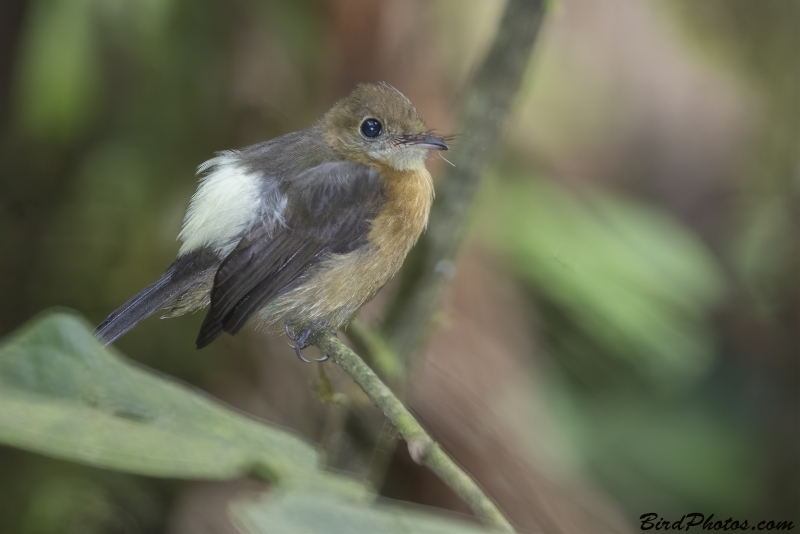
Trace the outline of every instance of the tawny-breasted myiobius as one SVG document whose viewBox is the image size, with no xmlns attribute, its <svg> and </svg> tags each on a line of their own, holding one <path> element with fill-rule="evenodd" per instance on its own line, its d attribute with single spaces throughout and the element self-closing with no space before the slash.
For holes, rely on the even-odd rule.
<svg viewBox="0 0 800 534">
<path fill-rule="evenodd" d="M 321 329 L 340 329 L 397 271 L 426 225 L 434 192 L 431 177 L 424 165 L 428 149 L 448 150 L 445 141 L 432 135 L 409 100 L 389 84 L 361 84 L 347 97 L 337 102 L 314 126 L 239 150 L 223 152 L 198 167 L 203 176 L 189 206 L 178 238 L 182 243 L 177 259 L 156 282 L 140 292 L 102 322 L 95 334 L 109 344 L 147 317 L 162 309 L 168 318 L 211 305 L 195 343 L 201 349 L 223 333 L 236 334 L 254 314 L 264 326 L 283 322 L 299 357 L 311 334 Z"/>
</svg>

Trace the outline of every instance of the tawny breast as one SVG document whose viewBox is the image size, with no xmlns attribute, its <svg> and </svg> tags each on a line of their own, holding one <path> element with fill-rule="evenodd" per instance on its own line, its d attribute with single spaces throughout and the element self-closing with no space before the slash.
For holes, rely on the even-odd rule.
<svg viewBox="0 0 800 534">
<path fill-rule="evenodd" d="M 321 262 L 307 282 L 270 303 L 259 313 L 263 322 L 271 324 L 281 320 L 287 320 L 291 323 L 303 323 L 296 326 L 319 328 L 338 328 L 345 325 L 360 306 L 373 297 L 392 277 L 400 268 L 406 256 L 425 228 L 433 197 L 433 187 L 431 177 L 425 168 L 407 171 L 388 170 L 381 173 L 386 195 L 385 207 L 374 221 L 367 237 L 367 245 L 351 253 L 332 256 Z"/>
</svg>

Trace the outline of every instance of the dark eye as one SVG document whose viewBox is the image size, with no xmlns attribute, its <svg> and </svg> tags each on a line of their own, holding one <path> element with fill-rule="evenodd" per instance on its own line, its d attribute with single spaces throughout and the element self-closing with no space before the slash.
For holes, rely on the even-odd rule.
<svg viewBox="0 0 800 534">
<path fill-rule="evenodd" d="M 372 118 L 368 118 L 363 121 L 360 128 L 362 134 L 368 138 L 374 138 L 378 136 L 382 133 L 382 126 L 381 122 L 376 119 Z"/>
</svg>

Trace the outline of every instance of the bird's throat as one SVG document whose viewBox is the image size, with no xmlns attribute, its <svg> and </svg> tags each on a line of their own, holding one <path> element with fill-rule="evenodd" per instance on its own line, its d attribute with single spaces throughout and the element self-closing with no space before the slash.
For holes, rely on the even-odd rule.
<svg viewBox="0 0 800 534">
<path fill-rule="evenodd" d="M 385 194 L 385 206 L 382 212 L 373 222 L 371 231 L 368 237 L 368 242 L 377 244 L 381 249 L 397 250 L 401 255 L 400 264 L 409 250 L 414 245 L 427 224 L 430 208 L 435 194 L 431 177 L 427 170 L 424 168 L 405 171 L 385 170 L 381 173 Z"/>
</svg>

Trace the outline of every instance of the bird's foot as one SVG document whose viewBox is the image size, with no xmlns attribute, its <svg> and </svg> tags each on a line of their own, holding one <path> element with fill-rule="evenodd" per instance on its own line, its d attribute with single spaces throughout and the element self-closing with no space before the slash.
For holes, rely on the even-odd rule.
<svg viewBox="0 0 800 534">
<path fill-rule="evenodd" d="M 294 349 L 297 356 L 300 360 L 307 363 L 311 363 L 311 360 L 306 359 L 302 354 L 302 350 L 306 348 L 309 345 L 308 340 L 312 333 L 312 329 L 303 329 L 296 338 L 291 333 L 287 322 L 285 326 L 286 333 L 289 338 L 295 342 Z M 322 358 L 314 359 L 314 361 L 323 362 L 329 359 L 329 355 L 324 355 Z"/>
</svg>

